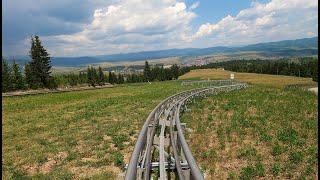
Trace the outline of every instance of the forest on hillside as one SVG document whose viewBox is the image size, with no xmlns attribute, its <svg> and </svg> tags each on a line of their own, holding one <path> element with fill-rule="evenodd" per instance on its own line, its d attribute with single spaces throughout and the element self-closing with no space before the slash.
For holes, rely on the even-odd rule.
<svg viewBox="0 0 320 180">
<path fill-rule="evenodd" d="M 265 74 L 278 75 L 282 75 L 302 77 L 312 78 L 314 81 L 318 82 L 318 58 L 312 57 L 300 57 L 294 59 L 288 58 L 284 58 L 276 60 L 262 60 L 258 59 L 248 60 L 236 60 L 220 62 L 212 63 L 206 65 L 198 66 L 194 66 L 185 68 L 185 71 L 189 71 L 193 69 L 220 68 L 224 68 L 226 70 L 237 72 L 256 73 Z"/>
<path fill-rule="evenodd" d="M 258 59 L 248 60 L 233 60 L 229 61 L 212 63 L 200 66 L 188 66 L 181 67 L 176 64 L 173 65 L 169 68 L 165 68 L 157 65 L 153 66 L 149 65 L 148 61 L 145 62 L 143 73 L 132 73 L 128 74 L 122 73 L 115 73 L 108 70 L 106 74 L 101 67 L 96 68 L 92 66 L 88 66 L 87 70 L 82 72 L 65 74 L 52 75 L 51 70 L 51 58 L 44 47 L 42 45 L 38 35 L 31 38 L 30 58 L 33 59 L 24 65 L 24 72 L 20 66 L 20 65 L 13 60 L 12 64 L 8 63 L 6 59 L 2 57 L 2 92 L 6 92 L 19 90 L 36 89 L 42 88 L 55 89 L 58 87 L 85 85 L 92 86 L 101 86 L 107 83 L 113 84 L 134 83 L 141 82 L 162 81 L 178 79 L 178 77 L 194 69 L 215 68 L 223 68 L 230 71 L 239 72 L 256 73 L 278 75 L 282 75 L 313 78 L 312 79 L 318 83 L 318 57 L 301 57 L 293 59 L 292 58 L 273 60 L 262 60 Z"/>
</svg>

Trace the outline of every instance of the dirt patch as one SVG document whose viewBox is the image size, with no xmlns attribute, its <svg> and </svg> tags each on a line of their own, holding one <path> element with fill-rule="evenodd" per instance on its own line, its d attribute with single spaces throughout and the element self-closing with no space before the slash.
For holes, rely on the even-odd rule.
<svg viewBox="0 0 320 180">
<path fill-rule="evenodd" d="M 97 168 L 86 166 L 82 166 L 80 167 L 74 167 L 70 168 L 71 173 L 76 175 L 77 177 L 74 179 L 86 179 L 98 174 L 106 172 L 111 172 L 113 174 L 120 174 L 122 172 L 120 168 L 113 166 L 104 166 Z"/>
<path fill-rule="evenodd" d="M 52 159 L 48 161 L 44 163 L 44 164 L 39 167 L 39 172 L 43 173 L 44 174 L 45 174 L 51 171 L 53 167 L 57 164 L 57 161 Z"/>
<path fill-rule="evenodd" d="M 90 158 L 87 157 L 85 157 L 80 160 L 83 162 L 96 162 L 100 160 L 94 158 L 88 157 Z"/>
<path fill-rule="evenodd" d="M 254 107 L 249 107 L 247 110 L 247 114 L 250 116 L 257 116 L 257 109 Z"/>
<path fill-rule="evenodd" d="M 81 140 L 77 142 L 77 146 L 75 148 L 78 152 L 82 153 L 85 152 L 86 146 L 85 142 Z"/>
<path fill-rule="evenodd" d="M 71 173 L 76 175 L 77 177 L 82 178 L 88 178 L 92 176 L 101 172 L 102 170 L 100 167 L 99 169 L 87 166 L 82 166 L 80 167 L 74 167 L 70 168 Z"/>
<path fill-rule="evenodd" d="M 226 115 L 228 119 L 231 119 L 232 115 L 233 117 L 234 111 L 235 110 L 230 110 L 226 112 Z"/>
<path fill-rule="evenodd" d="M 115 166 L 106 166 L 104 169 L 107 171 L 112 172 L 116 174 L 120 174 L 122 172 L 121 169 Z"/>
<path fill-rule="evenodd" d="M 25 172 L 26 170 L 27 174 L 32 175 L 36 174 L 37 172 L 38 174 L 39 167 L 36 165 L 25 165 L 21 167 L 24 169 Z"/>
<path fill-rule="evenodd" d="M 68 153 L 66 152 L 60 152 L 55 155 L 49 155 L 49 157 L 47 157 L 47 161 L 45 163 L 41 164 L 36 164 L 23 166 L 23 169 L 30 175 L 34 175 L 38 173 L 41 173 L 46 174 L 50 172 L 53 168 L 54 166 L 60 164 L 66 157 L 67 159 Z"/>
<path fill-rule="evenodd" d="M 112 137 L 107 135 L 104 135 L 103 138 L 104 141 L 112 141 Z"/>
<path fill-rule="evenodd" d="M 124 153 L 124 161 L 127 165 L 129 163 L 131 155 L 131 153 L 127 152 L 129 153 Z"/>
<path fill-rule="evenodd" d="M 66 157 L 67 159 L 68 153 L 66 152 L 59 152 L 59 153 L 53 156 L 54 157 L 49 157 L 47 162 L 46 162 L 39 167 L 39 172 L 43 173 L 44 174 L 45 174 L 51 171 L 54 166 L 61 163 Z"/>
</svg>

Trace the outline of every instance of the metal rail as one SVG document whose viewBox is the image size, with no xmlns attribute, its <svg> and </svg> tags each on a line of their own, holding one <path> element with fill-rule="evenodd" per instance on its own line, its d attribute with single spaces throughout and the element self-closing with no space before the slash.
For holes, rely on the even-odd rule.
<svg viewBox="0 0 320 180">
<path fill-rule="evenodd" d="M 232 79 L 228 79 L 226 80 L 206 80 L 192 81 L 190 80 L 184 81 L 180 84 L 183 85 L 201 85 L 202 87 L 207 86 L 216 86 L 229 85 L 237 83 L 240 83 L 238 82 L 237 82 Z"/>
<path fill-rule="evenodd" d="M 185 125 L 181 123 L 179 117 L 189 101 L 192 99 L 199 97 L 205 97 L 209 94 L 216 94 L 220 92 L 226 92 L 240 89 L 248 87 L 246 83 L 239 83 L 232 80 L 225 80 L 221 81 L 207 81 L 187 82 L 183 82 L 182 85 L 189 85 L 193 83 L 205 83 L 205 85 L 210 87 L 203 87 L 181 92 L 167 98 L 157 105 L 149 115 L 142 128 L 139 135 L 133 151 L 131 157 L 130 161 L 127 167 L 125 179 L 127 180 L 140 179 L 150 179 L 151 173 L 158 172 L 157 176 L 162 180 L 169 179 L 173 176 L 182 179 L 204 179 L 201 171 L 197 165 L 195 160 L 185 140 L 183 132 Z M 216 84 L 220 86 L 212 86 Z"/>
</svg>

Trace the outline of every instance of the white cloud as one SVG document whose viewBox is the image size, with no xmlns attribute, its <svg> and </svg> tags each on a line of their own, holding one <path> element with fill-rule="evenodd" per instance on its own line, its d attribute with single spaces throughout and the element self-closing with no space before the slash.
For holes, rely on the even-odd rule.
<svg viewBox="0 0 320 180">
<path fill-rule="evenodd" d="M 318 31 L 318 2 L 314 0 L 273 0 L 265 4 L 254 2 L 250 8 L 242 10 L 234 17 L 229 15 L 216 23 L 207 23 L 200 26 L 198 30 L 193 36 L 189 37 L 189 41 L 197 41 L 198 44 L 213 45 L 230 45 L 254 43 L 264 41 L 275 41 L 285 39 L 291 39 L 300 38 L 308 36 L 314 36 Z"/>
<path fill-rule="evenodd" d="M 189 7 L 190 10 L 195 9 L 199 6 L 200 2 L 198 1 L 194 3 Z"/>
<path fill-rule="evenodd" d="M 192 33 L 191 23 L 197 15 L 192 11 L 199 6 L 199 1 L 187 7 L 183 0 L 119 0 L 110 5 L 96 9 L 92 12 L 93 18 L 91 22 L 83 26 L 83 29 L 79 32 L 67 35 L 66 34 L 42 37 L 52 55 L 57 56 L 72 56 L 104 54 L 121 53 L 172 48 L 193 47 L 205 47 L 219 45 L 234 45 L 247 44 L 268 41 L 274 41 L 286 39 L 292 39 L 315 36 L 318 31 L 318 2 L 314 0 L 272 0 L 266 4 L 256 2 L 251 4 L 251 7 L 242 10 L 235 16 L 228 15 L 215 23 L 206 23 L 201 25 L 195 33 Z"/>
<path fill-rule="evenodd" d="M 99 54 L 117 53 L 120 52 L 135 51 L 136 47 L 141 47 L 146 46 L 143 50 L 161 45 L 164 47 L 170 47 L 170 41 L 182 42 L 184 37 L 190 30 L 189 25 L 192 19 L 194 19 L 196 16 L 191 10 L 187 8 L 184 2 L 172 0 L 125 0 L 103 8 L 97 9 L 94 12 L 92 22 L 86 26 L 81 32 L 69 35 L 48 36 L 43 38 L 54 50 L 53 54 L 58 55 L 74 55 L 78 53 L 77 48 L 84 49 L 80 52 L 87 55 L 94 54 L 93 51 L 99 51 Z M 65 49 L 69 49 L 69 51 L 65 51 Z M 73 48 L 75 51 L 71 52 Z"/>
</svg>

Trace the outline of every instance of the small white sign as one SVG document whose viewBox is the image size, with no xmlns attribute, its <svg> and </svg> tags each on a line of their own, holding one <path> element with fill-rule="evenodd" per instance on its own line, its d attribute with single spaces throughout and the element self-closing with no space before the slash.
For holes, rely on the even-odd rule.
<svg viewBox="0 0 320 180">
<path fill-rule="evenodd" d="M 234 79 L 234 74 L 230 74 L 230 79 Z"/>
</svg>

